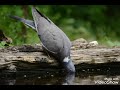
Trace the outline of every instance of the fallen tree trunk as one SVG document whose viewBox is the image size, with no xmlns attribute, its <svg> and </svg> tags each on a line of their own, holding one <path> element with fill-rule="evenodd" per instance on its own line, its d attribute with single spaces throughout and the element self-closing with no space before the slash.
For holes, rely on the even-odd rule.
<svg viewBox="0 0 120 90">
<path fill-rule="evenodd" d="M 54 58 L 50 56 L 49 55 L 44 53 L 41 45 L 32 45 L 34 46 L 28 45 L 24 45 L 20 46 L 13 46 L 2 49 L 0 49 L 0 69 L 8 68 L 10 69 L 14 69 L 12 68 L 17 67 L 19 69 L 23 69 L 44 68 L 52 68 L 57 69 L 58 67 L 59 69 L 58 64 Z M 120 48 L 118 47 L 111 48 L 96 46 L 96 44 L 94 43 L 89 43 L 86 41 L 82 39 L 79 39 L 72 42 L 73 45 L 71 49 L 71 57 L 75 65 L 76 66 L 80 67 L 82 63 L 91 64 L 91 65 L 98 64 L 102 64 L 114 62 L 120 62 Z"/>
</svg>

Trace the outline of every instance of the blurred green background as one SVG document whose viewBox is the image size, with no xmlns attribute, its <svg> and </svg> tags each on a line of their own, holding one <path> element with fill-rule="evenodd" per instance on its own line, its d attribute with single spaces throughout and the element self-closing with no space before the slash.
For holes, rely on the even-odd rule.
<svg viewBox="0 0 120 90">
<path fill-rule="evenodd" d="M 51 19 L 52 21 L 64 31 L 71 40 L 72 41 L 79 38 L 83 38 L 89 41 L 97 40 L 100 45 L 115 46 L 120 46 L 120 38 L 119 40 L 120 32 L 120 5 L 33 5 L 34 6 L 41 12 Z M 2 29 L 6 36 L 10 37 L 13 41 L 13 45 L 32 44 L 39 43 L 40 41 L 36 33 L 32 29 L 27 27 L 22 23 L 18 21 L 12 19 L 7 16 L 8 15 L 14 15 L 22 17 L 28 19 L 32 19 L 31 9 L 32 5 L 4 5 L 0 5 L 0 29 Z"/>
</svg>

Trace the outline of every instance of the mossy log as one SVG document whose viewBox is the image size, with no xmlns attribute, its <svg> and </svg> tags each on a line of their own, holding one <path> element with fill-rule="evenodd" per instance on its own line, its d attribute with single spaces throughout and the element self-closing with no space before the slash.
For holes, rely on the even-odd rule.
<svg viewBox="0 0 120 90">
<path fill-rule="evenodd" d="M 43 49 L 42 48 L 41 44 L 37 44 L 35 45 L 29 45 L 15 46 L 11 46 L 6 48 L 0 49 L 0 69 L 12 69 L 14 68 L 13 65 L 19 69 L 35 69 L 33 68 L 46 69 L 52 68 L 56 69 L 59 68 L 58 65 L 58 64 L 55 59 L 48 54 L 44 53 Z M 72 42 L 71 53 L 71 57 L 75 65 L 76 66 L 80 67 L 82 63 L 85 63 L 91 65 L 102 64 L 116 62 L 120 62 L 120 48 L 118 47 L 112 47 L 110 48 L 101 46 L 97 43 L 93 41 L 94 42 L 87 42 L 86 40 L 82 39 L 78 39 Z"/>
</svg>

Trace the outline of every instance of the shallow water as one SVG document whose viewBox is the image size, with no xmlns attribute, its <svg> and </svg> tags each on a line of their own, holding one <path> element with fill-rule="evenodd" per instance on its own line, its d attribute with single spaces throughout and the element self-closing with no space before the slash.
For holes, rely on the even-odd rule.
<svg viewBox="0 0 120 90">
<path fill-rule="evenodd" d="M 45 71 L 46 72 L 40 71 L 26 71 L 10 72 L 1 72 L 0 75 L 0 85 L 120 85 L 120 71 L 116 69 L 112 69 L 112 71 L 110 68 L 106 70 L 97 69 L 99 70 L 95 71 L 94 69 L 88 69 L 76 71 L 78 72 L 74 74 L 66 74 L 63 72 L 54 72 L 56 73 Z"/>
</svg>

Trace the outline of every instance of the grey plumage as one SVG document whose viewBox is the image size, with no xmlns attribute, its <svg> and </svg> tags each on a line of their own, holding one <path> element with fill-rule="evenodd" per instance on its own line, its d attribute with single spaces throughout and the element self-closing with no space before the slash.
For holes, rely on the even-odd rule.
<svg viewBox="0 0 120 90">
<path fill-rule="evenodd" d="M 55 55 L 53 56 L 56 56 L 59 62 L 63 63 L 64 58 L 67 57 L 70 59 L 70 53 L 71 43 L 69 39 L 63 31 L 52 22 L 49 18 L 45 16 L 36 9 L 33 6 L 32 10 L 32 14 L 33 18 L 34 21 L 30 20 L 28 20 L 21 18 L 17 16 L 11 16 L 11 17 L 20 21 L 31 27 L 36 30 L 37 33 L 42 43 L 44 49 L 53 54 Z M 73 70 L 74 72 L 74 67 L 72 62 L 70 61 L 71 64 L 69 64 L 71 68 L 72 66 Z M 69 66 L 68 67 L 65 66 L 67 69 Z"/>
<path fill-rule="evenodd" d="M 38 14 L 41 12 L 37 13 L 39 12 L 34 8 L 32 8 L 32 13 L 35 24 L 36 29 L 43 45 L 44 47 L 45 45 L 45 48 L 54 53 L 58 53 L 61 54 L 59 53 L 63 54 L 64 51 L 64 56 L 61 57 L 67 57 L 69 54 L 70 49 L 71 45 L 71 43 L 67 36 L 65 35 L 63 31 L 59 28 L 51 21 L 50 20 L 48 21 L 49 20 L 43 17 L 46 17 L 41 14 Z"/>
<path fill-rule="evenodd" d="M 23 18 L 19 18 L 21 17 L 9 15 L 9 17 L 16 19 L 22 22 L 28 26 L 34 29 L 36 29 L 35 26 L 34 21 L 25 19 Z"/>
</svg>

